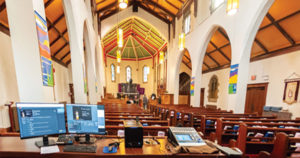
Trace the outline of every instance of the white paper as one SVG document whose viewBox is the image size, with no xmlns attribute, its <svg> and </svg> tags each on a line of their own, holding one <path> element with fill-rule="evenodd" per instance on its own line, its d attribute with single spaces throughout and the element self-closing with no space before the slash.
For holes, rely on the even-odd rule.
<svg viewBox="0 0 300 158">
<path fill-rule="evenodd" d="M 58 146 L 56 145 L 54 146 L 49 146 L 41 147 L 41 154 L 48 154 L 60 152 Z"/>
</svg>

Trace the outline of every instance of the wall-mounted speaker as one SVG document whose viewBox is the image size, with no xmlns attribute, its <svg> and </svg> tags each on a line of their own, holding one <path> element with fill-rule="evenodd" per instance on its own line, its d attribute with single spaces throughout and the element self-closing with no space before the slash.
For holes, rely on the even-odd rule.
<svg viewBox="0 0 300 158">
<path fill-rule="evenodd" d="M 138 4 L 136 3 L 134 3 L 132 8 L 133 10 L 133 12 L 138 12 Z"/>
</svg>

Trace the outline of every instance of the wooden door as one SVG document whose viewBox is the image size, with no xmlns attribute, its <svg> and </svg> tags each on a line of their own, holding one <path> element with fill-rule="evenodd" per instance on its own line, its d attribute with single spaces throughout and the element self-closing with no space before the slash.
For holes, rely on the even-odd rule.
<svg viewBox="0 0 300 158">
<path fill-rule="evenodd" d="M 267 93 L 268 83 L 263 83 L 261 84 L 250 84 L 247 86 L 247 90 L 245 108 L 245 113 L 251 113 L 256 112 L 260 115 L 262 115 L 263 111 L 263 107 L 265 106 L 266 101 L 266 97 Z"/>
<path fill-rule="evenodd" d="M 204 107 L 204 100 L 205 96 L 204 98 L 205 94 L 204 96 L 205 92 L 205 88 L 201 88 L 200 99 L 200 107 Z"/>
</svg>

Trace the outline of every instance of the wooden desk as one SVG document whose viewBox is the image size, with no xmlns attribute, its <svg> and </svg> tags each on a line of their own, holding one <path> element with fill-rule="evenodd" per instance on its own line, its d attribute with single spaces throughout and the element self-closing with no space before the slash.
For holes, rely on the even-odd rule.
<svg viewBox="0 0 300 158">
<path fill-rule="evenodd" d="M 60 150 L 59 153 L 43 155 L 40 154 L 40 149 L 34 145 L 35 141 L 40 140 L 42 138 L 26 139 L 22 140 L 18 137 L 0 137 L 0 157 L 23 157 L 37 158 L 41 157 L 56 158 L 73 158 L 94 157 L 92 158 L 99 157 L 116 157 L 129 158 L 134 157 L 138 158 L 142 157 L 145 158 L 156 157 L 165 158 L 169 158 L 194 157 L 226 157 L 222 153 L 214 154 L 181 154 L 173 155 L 168 151 L 166 150 L 165 146 L 167 142 L 166 138 L 158 139 L 161 145 L 144 145 L 143 148 L 125 148 L 124 143 L 124 139 L 119 139 L 121 143 L 117 153 L 111 154 L 104 154 L 102 151 L 104 146 L 106 146 L 112 142 L 118 141 L 118 139 L 103 139 L 96 142 L 97 146 L 97 153 L 83 153 L 67 152 L 63 152 L 63 146 L 59 146 Z"/>
</svg>

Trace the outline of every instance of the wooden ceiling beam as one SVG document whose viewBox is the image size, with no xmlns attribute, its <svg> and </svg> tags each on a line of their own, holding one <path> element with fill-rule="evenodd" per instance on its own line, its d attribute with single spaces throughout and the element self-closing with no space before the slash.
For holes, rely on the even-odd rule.
<svg viewBox="0 0 300 158">
<path fill-rule="evenodd" d="M 6 5 L 5 0 L 0 6 L 0 14 L 6 7 Z"/>
<path fill-rule="evenodd" d="M 176 15 L 177 19 L 178 19 L 182 16 L 184 11 L 185 11 L 186 8 L 189 8 L 193 1 L 194 0 L 186 0 L 183 4 L 181 8 L 182 9 L 179 9 Z"/>
<path fill-rule="evenodd" d="M 203 74 L 215 71 L 227 68 L 231 67 L 230 66 L 230 64 L 225 64 L 225 65 L 213 68 L 211 68 L 208 70 L 202 72 L 202 74 Z"/>
<path fill-rule="evenodd" d="M 173 18 L 176 16 L 176 15 L 171 12 L 167 9 L 157 3 L 156 3 L 151 0 L 148 0 L 143 2 L 147 2 L 147 3 L 152 5 L 153 7 L 154 5 L 154 9 L 156 7 L 161 10 L 163 11 Z"/>
<path fill-rule="evenodd" d="M 204 60 L 203 63 L 209 70 L 211 68 L 208 64 L 204 63 L 206 62 Z"/>
<path fill-rule="evenodd" d="M 103 8 L 98 10 L 97 13 L 97 14 L 101 14 L 100 13 L 109 9 L 113 7 L 118 5 L 118 0 L 116 0 L 116 1 L 110 4 Z M 117 6 L 117 8 L 118 8 L 118 7 Z"/>
<path fill-rule="evenodd" d="M 50 47 L 58 41 L 61 37 L 59 35 L 57 38 L 50 43 Z M 64 30 L 66 31 L 63 31 L 62 35 L 65 35 L 63 34 L 67 33 L 67 29 Z"/>
<path fill-rule="evenodd" d="M 130 38 L 132 45 L 133 48 L 132 48 L 134 52 L 136 57 L 136 61 L 138 61 L 138 57 L 139 58 L 137 54 L 135 45 L 133 39 L 132 41 L 132 37 Z"/>
<path fill-rule="evenodd" d="M 8 27 L 7 27 L 1 23 L 0 24 L 0 31 L 4 33 L 9 36 L 10 36 L 10 32 Z"/>
<path fill-rule="evenodd" d="M 102 3 L 106 1 L 107 0 L 102 0 L 98 2 L 97 1 L 96 6 L 97 6 Z"/>
<path fill-rule="evenodd" d="M 280 23 L 277 23 L 273 17 L 272 18 L 271 14 L 267 13 L 266 17 L 270 20 L 273 24 L 281 33 L 290 43 L 291 45 L 295 45 L 295 42 L 293 38 L 278 24 Z"/>
<path fill-rule="evenodd" d="M 212 60 L 214 60 L 212 61 L 216 63 L 219 68 L 220 66 L 220 64 L 209 54 L 205 54 Z"/>
<path fill-rule="evenodd" d="M 154 11 L 153 10 L 148 8 L 144 6 L 139 3 L 138 2 L 138 6 L 143 9 L 157 18 L 168 24 L 171 22 L 169 20 L 164 18 L 160 16 Z"/>
<path fill-rule="evenodd" d="M 228 35 L 219 28 L 218 27 L 218 32 L 220 32 L 224 38 L 226 38 L 230 44 L 230 40 L 228 36 Z"/>
<path fill-rule="evenodd" d="M 48 0 L 45 4 L 45 9 L 55 1 L 53 0 Z"/>
<path fill-rule="evenodd" d="M 254 40 L 261 49 L 263 49 L 264 52 L 267 53 L 269 52 L 267 48 L 256 38 L 254 39 L 256 40 Z"/>
<path fill-rule="evenodd" d="M 187 64 L 189 63 L 185 63 L 183 60 L 182 64 L 183 62 L 191 71 L 191 67 Z"/>
<path fill-rule="evenodd" d="M 174 8 L 178 10 L 181 9 L 179 8 L 173 4 L 171 3 L 167 0 L 165 0 L 167 4 L 168 3 L 170 5 Z"/>
<path fill-rule="evenodd" d="M 67 44 L 68 42 L 68 41 L 62 34 L 53 24 L 48 18 L 46 18 L 48 23 L 49 23 L 50 27 L 51 25 L 59 35 L 61 39 L 62 38 Z"/>
<path fill-rule="evenodd" d="M 218 50 L 221 55 L 228 61 L 230 62 L 232 60 L 230 58 L 226 56 L 224 52 L 220 49 L 211 41 L 210 40 L 211 45 L 217 50 Z"/>
<path fill-rule="evenodd" d="M 70 43 L 66 43 L 56 51 L 53 56 L 55 56 L 69 44 Z"/>
<path fill-rule="evenodd" d="M 67 57 L 70 53 L 70 51 L 69 51 L 59 60 L 63 61 L 65 57 Z"/>
<path fill-rule="evenodd" d="M 71 62 L 71 58 L 70 60 L 66 62 L 67 67 Z"/>
<path fill-rule="evenodd" d="M 67 64 L 64 63 L 60 60 L 53 56 L 50 58 L 57 63 L 65 67 L 67 67 Z"/>
<path fill-rule="evenodd" d="M 220 49 L 224 48 L 231 45 L 230 44 L 230 43 L 228 43 L 220 47 L 218 48 Z M 209 52 L 206 53 L 209 54 L 210 54 L 218 50 L 216 49 L 214 50 L 213 50 Z"/>
<path fill-rule="evenodd" d="M 273 25 L 274 23 L 275 22 L 280 23 L 280 22 L 285 20 L 296 15 L 300 13 L 300 10 L 297 11 L 286 16 L 280 19 L 270 23 L 271 24 L 268 24 L 260 28 L 259 27 L 259 31 L 260 31 L 269 27 Z"/>
<path fill-rule="evenodd" d="M 54 25 L 50 25 L 48 28 L 49 31 L 53 26 L 54 26 L 62 19 L 64 18 L 64 14 L 63 14 L 60 16 L 52 23 Z"/>
</svg>

